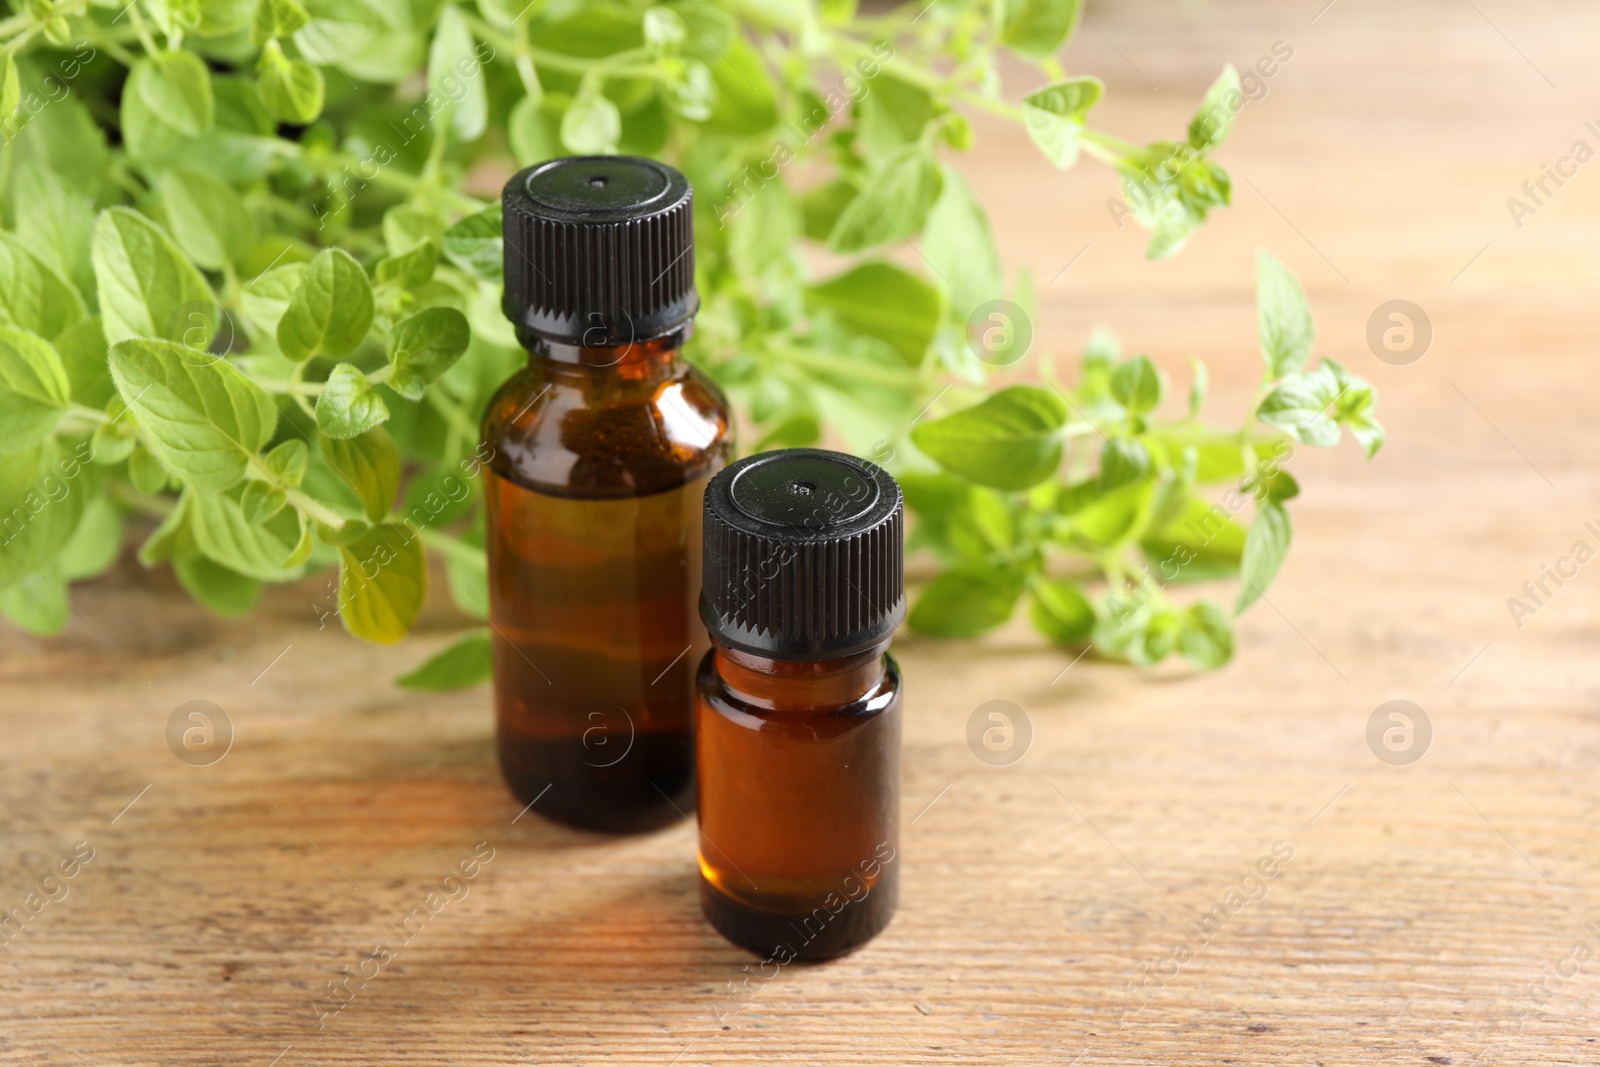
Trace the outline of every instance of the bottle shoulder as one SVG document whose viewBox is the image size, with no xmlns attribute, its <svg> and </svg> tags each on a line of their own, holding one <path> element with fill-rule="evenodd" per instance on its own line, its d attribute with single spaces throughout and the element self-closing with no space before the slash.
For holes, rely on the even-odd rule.
<svg viewBox="0 0 1600 1067">
<path fill-rule="evenodd" d="M 786 732 L 798 730 L 809 735 L 820 736 L 849 731 L 897 711 L 901 701 L 901 674 L 897 663 L 887 651 L 881 655 L 882 672 L 863 686 L 847 685 L 845 694 L 834 686 L 795 678 L 772 679 L 769 683 L 743 690 L 731 686 L 717 666 L 715 649 L 707 652 L 697 673 L 697 688 L 701 702 L 719 716 L 752 729 Z"/>
<path fill-rule="evenodd" d="M 679 360 L 663 373 L 631 377 L 615 371 L 555 368 L 535 360 L 510 378 L 490 400 L 482 424 L 483 442 L 493 450 L 489 466 L 499 475 L 527 488 L 556 495 L 588 497 L 635 496 L 674 488 L 724 466 L 731 454 L 733 422 L 729 405 L 718 387 L 698 369 Z"/>
</svg>

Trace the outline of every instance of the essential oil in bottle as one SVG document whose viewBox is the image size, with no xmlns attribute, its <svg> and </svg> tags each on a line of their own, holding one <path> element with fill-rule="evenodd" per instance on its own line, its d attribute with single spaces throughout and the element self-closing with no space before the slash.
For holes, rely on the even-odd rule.
<svg viewBox="0 0 1600 1067">
<path fill-rule="evenodd" d="M 677 170 L 647 159 L 610 156 L 559 159 L 512 177 L 503 194 L 505 308 L 530 359 L 491 399 L 483 421 L 489 590 L 499 760 L 508 787 L 539 814 L 579 827 L 614 832 L 654 829 L 687 815 L 693 805 L 693 669 L 707 643 L 695 611 L 700 583 L 702 500 L 707 479 L 725 465 L 731 442 L 726 399 L 681 356 L 696 308 L 690 186 Z"/>
<path fill-rule="evenodd" d="M 737 462 L 712 479 L 705 495 L 705 563 L 701 611 L 713 643 L 699 667 L 696 726 L 700 891 L 704 914 L 716 929 L 736 944 L 777 962 L 834 958 L 858 948 L 886 927 L 895 910 L 898 880 L 898 766 L 901 726 L 899 669 L 886 650 L 905 610 L 903 590 L 903 509 L 899 486 L 885 471 L 863 460 L 820 449 L 767 452 Z"/>
</svg>

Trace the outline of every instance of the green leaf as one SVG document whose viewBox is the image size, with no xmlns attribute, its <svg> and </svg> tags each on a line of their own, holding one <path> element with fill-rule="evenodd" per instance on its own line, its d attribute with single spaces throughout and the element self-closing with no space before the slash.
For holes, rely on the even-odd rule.
<svg viewBox="0 0 1600 1067">
<path fill-rule="evenodd" d="M 190 486 L 220 491 L 240 481 L 251 458 L 271 439 L 277 422 L 277 410 L 270 397 L 225 360 L 193 351 L 169 341 L 130 339 L 113 344 L 108 358 L 112 377 L 129 413 L 138 424 L 147 445 L 166 469 Z"/>
<path fill-rule="evenodd" d="M 307 468 L 309 457 L 309 449 L 305 442 L 299 439 L 290 439 L 280 443 L 265 454 L 264 461 L 268 469 L 285 484 L 291 488 L 299 486 L 302 482 Z"/>
<path fill-rule="evenodd" d="M 242 288 L 240 298 L 245 312 L 255 326 L 275 337 L 278 326 L 298 287 L 306 269 L 304 263 L 292 263 L 264 272 Z M 263 4 L 274 0 L 261 0 Z"/>
<path fill-rule="evenodd" d="M 253 525 L 260 525 L 279 513 L 286 505 L 288 499 L 284 490 L 262 481 L 251 481 L 246 483 L 239 497 L 240 510 L 247 522 Z"/>
<path fill-rule="evenodd" d="M 327 437 L 337 439 L 352 438 L 389 419 L 389 411 L 384 401 L 360 370 L 347 362 L 336 365 L 319 395 L 316 407 L 316 419 L 319 430 Z"/>
<path fill-rule="evenodd" d="M 444 219 L 433 209 L 412 204 L 401 204 L 390 208 L 383 213 L 382 228 L 386 248 L 391 256 L 397 256 L 413 249 L 418 245 L 430 239 L 437 243 L 441 242 L 445 227 Z"/>
<path fill-rule="evenodd" d="M 188 513 L 188 493 L 180 496 L 172 509 L 138 549 L 137 556 L 141 564 L 149 569 L 163 561 L 172 559 L 181 554 L 193 551 L 193 541 L 189 532 Z"/>
<path fill-rule="evenodd" d="M 674 54 L 687 38 L 687 30 L 681 17 L 669 7 L 651 7 L 644 12 L 643 21 L 644 40 L 656 54 Z"/>
<path fill-rule="evenodd" d="M 463 142 L 474 141 L 484 133 L 488 119 L 488 102 L 484 73 L 478 60 L 472 34 L 459 9 L 452 5 L 443 10 L 435 26 L 427 67 L 427 88 L 439 98 L 449 102 L 435 117 L 447 125 L 453 136 Z"/>
<path fill-rule="evenodd" d="M 1187 582 L 1232 577 L 1239 573 L 1246 533 L 1223 508 L 1195 497 L 1187 497 L 1175 514 L 1158 529 L 1148 533 L 1140 541 L 1140 549 L 1162 582 Z"/>
<path fill-rule="evenodd" d="M 1178 641 L 1180 651 L 1196 668 L 1203 670 L 1215 669 L 1230 661 L 1234 648 L 1234 639 L 1230 621 L 1223 611 L 1209 602 L 1202 601 L 1194 604 L 1184 613 Z"/>
<path fill-rule="evenodd" d="M 791 260 L 801 225 L 799 206 L 781 183 L 773 181 L 747 200 L 729 222 L 728 250 L 734 269 L 741 274 L 751 278 L 759 278 L 769 267 Z"/>
<path fill-rule="evenodd" d="M 1340 410 L 1343 393 L 1339 379 L 1327 367 L 1327 360 L 1311 372 L 1297 372 L 1286 375 L 1262 401 L 1257 410 L 1257 417 L 1265 424 L 1289 432 L 1297 441 L 1317 447 L 1332 447 L 1338 443 Z"/>
<path fill-rule="evenodd" d="M 16 121 L 19 117 L 17 113 L 21 97 L 19 79 L 15 59 L 15 49 L 7 49 L 0 58 L 0 119 L 8 123 Z"/>
<path fill-rule="evenodd" d="M 1066 404 L 1054 391 L 1020 385 L 1002 389 L 975 406 L 920 425 L 912 431 L 912 439 L 921 450 L 947 470 L 979 484 L 1006 490 L 1026 489 L 1052 476 L 1060 465 L 1063 447 L 1059 432 L 1067 420 Z"/>
<path fill-rule="evenodd" d="M 731 20 L 715 3 L 674 4 L 683 13 L 692 28 L 685 51 L 701 51 L 700 58 L 709 63 L 716 88 L 716 102 L 706 125 L 721 132 L 743 136 L 770 130 L 779 120 L 773 79 L 761 55 L 742 34 L 734 32 Z"/>
<path fill-rule="evenodd" d="M 66 371 L 71 387 L 71 396 L 74 401 L 94 408 L 104 408 L 115 394 L 107 364 L 107 347 L 102 324 L 98 316 L 90 316 L 68 327 L 55 337 L 54 346 Z"/>
<path fill-rule="evenodd" d="M 810 239 L 825 242 L 845 209 L 857 195 L 857 189 L 845 177 L 835 177 L 812 186 L 801 194 L 801 203 L 804 235 Z"/>
<path fill-rule="evenodd" d="M 921 252 L 943 280 L 957 321 L 964 321 L 981 305 L 1003 295 L 1003 276 L 998 250 L 985 212 L 965 180 L 955 168 L 942 164 L 943 191 L 927 217 Z"/>
<path fill-rule="evenodd" d="M 951 475 L 907 472 L 899 477 L 907 507 L 917 516 L 907 548 L 929 547 L 946 559 L 965 561 L 984 560 L 1011 547 L 1016 539 L 1012 512 L 1001 493 L 965 482 Z"/>
<path fill-rule="evenodd" d="M 173 480 L 167 470 L 149 449 L 140 445 L 136 445 L 128 458 L 128 473 L 130 482 L 137 492 L 150 496 L 161 494 Z"/>
<path fill-rule="evenodd" d="M 1385 441 L 1385 431 L 1381 424 L 1368 413 L 1348 415 L 1344 422 L 1369 459 L 1377 453 Z"/>
<path fill-rule="evenodd" d="M 1142 415 L 1154 409 L 1162 398 L 1163 386 L 1161 375 L 1153 363 L 1144 355 L 1135 355 L 1121 362 L 1113 369 L 1109 383 L 1112 397 L 1133 415 Z"/>
<path fill-rule="evenodd" d="M 185 138 L 200 136 L 212 127 L 215 113 L 211 77 L 204 61 L 192 51 L 168 50 L 135 60 L 121 94 L 121 134 L 129 153 L 136 158 L 152 158 L 166 154 Z"/>
<path fill-rule="evenodd" d="M 82 294 L 94 292 L 94 280 L 90 256 L 90 245 L 93 199 L 78 192 L 68 178 L 50 171 L 41 159 L 36 165 L 18 167 L 13 174 L 13 191 L 17 238 L 38 258 L 72 283 L 72 292 L 62 294 L 63 305 L 83 307 Z M 18 324 L 51 338 L 56 336 L 42 319 L 39 325 L 31 325 L 12 313 Z M 11 283 L 0 276 L 0 290 L 9 304 L 14 292 Z M 82 160 L 83 150 L 74 151 L 78 165 L 92 166 L 98 181 L 99 167 L 91 160 Z M 57 306 L 55 299 L 41 300 L 41 308 L 48 310 Z M 0 265 L 0 270 L 16 269 Z"/>
<path fill-rule="evenodd" d="M 1240 569 L 1241 584 L 1234 610 L 1236 616 L 1242 613 L 1263 595 L 1278 571 L 1287 553 L 1292 535 L 1292 526 L 1288 513 L 1281 504 L 1269 501 L 1258 506 L 1255 518 L 1247 530 Z"/>
<path fill-rule="evenodd" d="M 466 688 L 489 679 L 492 673 L 492 658 L 489 630 L 483 629 L 474 631 L 435 654 L 417 668 L 395 680 L 402 687 L 421 690 L 449 690 Z"/>
<path fill-rule="evenodd" d="M 704 62 L 694 59 L 685 62 L 670 60 L 661 65 L 678 75 L 667 83 L 666 103 L 679 115 L 693 122 L 706 122 L 717 103 L 717 82 Z"/>
<path fill-rule="evenodd" d="M 422 31 L 438 4 L 419 5 L 367 2 L 352 3 L 339 0 L 318 0 L 308 6 L 312 19 L 295 37 L 296 42 L 306 53 L 335 63 L 351 77 L 388 85 L 412 76 L 425 62 L 427 38 Z"/>
<path fill-rule="evenodd" d="M 123 527 L 120 513 L 106 496 L 92 496 L 87 499 L 77 528 L 54 561 L 65 581 L 77 581 L 97 577 L 114 565 L 121 552 Z"/>
<path fill-rule="evenodd" d="M 561 154 L 557 138 L 543 112 L 540 100 L 526 95 L 514 105 L 507 120 L 506 136 L 515 161 L 521 166 L 529 166 Z M 664 9 L 652 7 L 651 11 Z"/>
<path fill-rule="evenodd" d="M 1257 312 L 1260 349 L 1266 366 L 1265 380 L 1274 380 L 1301 367 L 1312 352 L 1315 334 L 1315 326 L 1305 294 L 1295 276 L 1270 253 L 1261 248 L 1257 254 Z"/>
<path fill-rule="evenodd" d="M 1102 491 L 1108 492 L 1139 479 L 1147 479 L 1152 463 L 1148 449 L 1139 440 L 1114 438 L 1106 441 L 1101 451 L 1099 477 Z"/>
<path fill-rule="evenodd" d="M 937 329 L 942 314 L 943 300 L 938 290 L 916 275 L 890 263 L 875 261 L 862 264 L 808 289 L 805 296 L 808 307 L 828 310 L 845 326 L 855 331 L 887 342 L 910 364 L 920 363 Z"/>
<path fill-rule="evenodd" d="M 224 618 L 235 618 L 247 616 L 254 610 L 260 598 L 263 586 L 261 582 L 238 573 L 202 555 L 188 554 L 173 558 L 173 571 L 179 582 L 188 593 L 212 613 Z M 280 0 L 261 0 L 263 7 Z"/>
<path fill-rule="evenodd" d="M 97 492 L 100 480 L 99 469 L 89 464 L 89 447 L 82 442 L 69 454 L 52 438 L 30 448 L 0 456 L 0 571 L 0 588 L 11 584 L 55 559 L 76 532 L 89 499 Z"/>
<path fill-rule="evenodd" d="M 376 274 L 380 283 L 395 285 L 404 288 L 414 288 L 420 286 L 432 277 L 440 258 L 440 244 L 429 237 L 404 252 L 386 257 L 376 264 Z"/>
<path fill-rule="evenodd" d="M 1231 182 L 1226 171 L 1194 152 L 1188 144 L 1159 141 L 1125 153 L 1118 163 L 1125 196 L 1137 221 L 1153 232 L 1146 256 L 1155 260 L 1173 255 L 1182 248 L 1190 234 L 1203 222 L 1211 209 L 1231 202 Z"/>
<path fill-rule="evenodd" d="M 847 205 L 829 236 L 828 247 L 832 253 L 845 254 L 860 252 L 891 240 L 908 239 L 919 232 L 942 191 L 943 180 L 937 163 L 920 144 L 911 144 L 890 154 L 859 190 L 859 195 Z"/>
<path fill-rule="evenodd" d="M 306 125 L 316 120 L 324 106 L 325 86 L 321 71 L 305 59 L 286 57 L 275 41 L 270 41 L 263 51 L 258 73 L 257 91 L 261 104 L 271 116 L 283 122 L 299 125 Z"/>
<path fill-rule="evenodd" d="M 70 383 L 60 358 L 50 343 L 30 332 L 9 326 L 0 326 L 0 454 L 16 452 L 37 444 L 52 432 L 70 400 Z"/>
<path fill-rule="evenodd" d="M 1033 57 L 1048 57 L 1060 48 L 1075 30 L 1082 11 L 1083 0 L 1006 0 L 999 6 L 1003 13 L 1000 30 L 1000 41 L 1018 52 Z"/>
<path fill-rule="evenodd" d="M 503 240 L 501 224 L 501 208 L 495 206 L 473 215 L 467 216 L 448 227 L 443 233 L 442 249 L 445 256 L 462 269 L 486 281 L 501 283 L 503 274 Z"/>
<path fill-rule="evenodd" d="M 1385 432 L 1373 415 L 1376 407 L 1376 393 L 1364 379 L 1349 374 L 1344 367 L 1335 360 L 1324 358 L 1319 362 L 1318 373 L 1329 377 L 1337 389 L 1332 406 L 1333 416 L 1338 423 L 1348 426 L 1369 459 L 1378 451 L 1385 439 Z"/>
<path fill-rule="evenodd" d="M 436 307 L 426 309 L 399 322 L 390 334 L 388 352 L 393 371 L 387 383 L 398 393 L 410 400 L 420 400 L 428 386 L 453 365 L 466 349 L 471 339 L 470 330 L 464 315 L 452 308 Z"/>
<path fill-rule="evenodd" d="M 1141 478 L 1100 496 L 1071 514 L 1071 532 L 1091 547 L 1100 548 L 1127 543 L 1136 540 L 1145 528 L 1153 501 L 1154 491 L 1150 482 Z"/>
<path fill-rule="evenodd" d="M 298 518 L 292 510 L 280 511 L 275 518 L 259 524 L 250 521 L 234 495 L 227 493 L 190 490 L 185 493 L 187 500 L 188 529 L 199 552 L 221 565 L 258 581 L 281 582 L 298 576 L 299 568 L 288 564 L 288 560 L 299 539 Z"/>
<path fill-rule="evenodd" d="M 988 567 L 964 567 L 946 570 L 924 585 L 908 618 L 909 624 L 918 631 L 942 637 L 974 637 L 998 627 L 1008 620 L 1022 591 L 1022 576 L 1010 570 Z"/>
<path fill-rule="evenodd" d="M 52 564 L 0 589 L 0 613 L 24 630 L 40 636 L 50 636 L 60 633 L 65 627 L 70 616 L 70 608 L 65 592 L 65 581 L 58 569 Z"/>
<path fill-rule="evenodd" d="M 1243 104 L 1244 97 L 1240 90 L 1240 79 L 1237 71 L 1231 64 L 1227 64 L 1220 75 L 1209 88 L 1187 130 L 1188 144 L 1201 154 L 1209 153 L 1221 145 L 1229 133 L 1235 116 Z"/>
<path fill-rule="evenodd" d="M 400 478 L 400 466 L 398 452 L 388 433 L 380 427 L 376 427 L 350 439 L 327 439 L 322 453 L 335 470 L 340 473 L 356 494 L 368 519 L 374 523 L 381 521 L 393 505 Z"/>
<path fill-rule="evenodd" d="M 1102 96 L 1104 85 L 1098 78 L 1080 77 L 1057 82 L 1024 96 L 1022 104 L 1024 126 L 1030 137 L 1046 159 L 1062 170 L 1072 167 L 1078 158 L 1087 113 Z"/>
<path fill-rule="evenodd" d="M 808 409 L 799 409 L 764 425 L 763 433 L 750 451 L 754 453 L 780 448 L 809 447 L 821 440 L 821 426 L 817 413 Z"/>
<path fill-rule="evenodd" d="M 1073 484 L 1057 487 L 1054 503 L 1056 511 L 1063 516 L 1072 516 L 1083 510 L 1102 496 L 1104 491 L 1101 479 L 1097 476 Z"/>
<path fill-rule="evenodd" d="M 356 540 L 340 547 L 339 613 L 349 633 L 374 643 L 393 643 L 405 635 L 418 616 L 426 594 L 426 569 L 421 541 L 402 525 L 386 524 L 373 527 Z"/>
<path fill-rule="evenodd" d="M 52 339 L 85 316 L 85 306 L 74 285 L 61 274 L 10 234 L 0 232 L 0 324 L 14 325 Z"/>
<path fill-rule="evenodd" d="M 356 260 L 341 249 L 331 248 L 320 252 L 307 267 L 278 325 L 277 338 L 281 351 L 291 359 L 302 361 L 316 355 L 339 357 L 351 352 L 364 338 L 373 321 L 374 302 L 370 283 L 364 270 Z"/>
<path fill-rule="evenodd" d="M 1078 584 L 1072 581 L 1047 579 L 1038 582 L 1032 587 L 1029 616 L 1034 628 L 1057 644 L 1070 644 L 1087 640 L 1092 633 L 1096 622 L 1095 609 Z"/>
<path fill-rule="evenodd" d="M 596 88 L 582 90 L 563 115 L 560 126 L 560 139 L 570 152 L 576 155 L 601 155 L 615 153 L 622 129 L 621 116 L 617 106 Z"/>
<path fill-rule="evenodd" d="M 115 206 L 101 213 L 96 222 L 92 258 L 106 340 L 112 345 L 128 337 L 159 338 L 182 342 L 202 352 L 215 332 L 218 310 L 210 287 L 198 270 L 180 253 L 162 228 L 129 208 Z"/>
<path fill-rule="evenodd" d="M 471 508 L 474 502 L 473 482 L 463 475 L 448 467 L 435 466 L 423 468 L 407 480 L 402 508 L 413 524 L 440 527 L 447 526 Z"/>
<path fill-rule="evenodd" d="M 902 147 L 918 142 L 938 109 L 927 89 L 897 77 L 885 69 L 869 83 L 868 91 L 858 103 L 857 144 L 870 165 L 876 165 Z M 826 103 L 819 98 L 808 104 L 802 103 L 804 113 L 814 116 L 826 113 Z"/>
<path fill-rule="evenodd" d="M 173 168 L 162 173 L 157 182 L 173 237 L 181 249 L 197 264 L 207 269 L 220 271 L 243 256 L 257 240 L 256 227 L 241 198 L 231 185 L 203 172 L 187 168 Z M 260 0 L 265 5 L 276 0 Z"/>
<path fill-rule="evenodd" d="M 276 38 L 288 37 L 305 26 L 309 20 L 309 14 L 298 0 L 258 0 L 251 26 L 251 43 L 259 47 Z"/>
<path fill-rule="evenodd" d="M 1237 443 L 1218 443 L 1201 443 L 1193 447 L 1196 459 L 1194 481 L 1199 484 L 1214 484 L 1237 481 L 1243 474 L 1245 469 L 1243 450 Z"/>
</svg>

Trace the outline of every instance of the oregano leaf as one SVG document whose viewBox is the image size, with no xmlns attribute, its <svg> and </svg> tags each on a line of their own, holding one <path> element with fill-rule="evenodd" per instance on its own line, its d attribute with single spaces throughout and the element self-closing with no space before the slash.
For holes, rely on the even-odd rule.
<svg viewBox="0 0 1600 1067">
<path fill-rule="evenodd" d="M 349 633 L 368 641 L 383 644 L 396 642 L 407 633 L 418 616 L 426 594 L 426 568 L 421 542 L 412 530 L 397 524 L 388 523 L 374 526 L 349 543 L 339 546 L 340 568 L 338 601 L 340 617 Z"/>
<path fill-rule="evenodd" d="M 316 355 L 339 357 L 351 352 L 365 336 L 373 320 L 374 304 L 371 286 L 365 271 L 356 260 L 340 248 L 321 251 L 306 268 L 278 324 L 276 333 L 280 350 L 290 359 L 302 361 Z"/>
<path fill-rule="evenodd" d="M 244 476 L 248 463 L 271 438 L 279 415 L 269 395 L 225 360 L 168 341 L 130 338 L 112 345 L 109 357 L 110 372 L 130 417 L 137 422 L 146 443 L 165 468 L 187 484 L 201 489 L 222 490 L 235 484 Z"/>
<path fill-rule="evenodd" d="M 1247 529 L 1240 569 L 1241 584 L 1234 610 L 1236 616 L 1242 613 L 1262 596 L 1280 568 L 1288 550 L 1292 535 L 1292 525 L 1287 510 L 1278 502 L 1268 501 L 1258 506 L 1255 518 Z"/>
<path fill-rule="evenodd" d="M 315 410 L 318 429 L 327 437 L 337 439 L 352 438 L 389 419 L 389 411 L 383 399 L 359 369 L 348 363 L 336 365 L 319 394 Z"/>
<path fill-rule="evenodd" d="M 60 357 L 48 341 L 28 331 L 9 326 L 0 326 L 0 454 L 15 452 L 35 445 L 50 435 L 70 401 L 70 383 Z"/>
<path fill-rule="evenodd" d="M 204 276 L 184 256 L 160 226 L 132 209 L 118 206 L 102 212 L 95 223 L 91 257 L 97 284 L 102 322 L 107 342 L 114 344 L 128 337 L 159 338 L 181 342 L 203 353 L 215 332 L 218 314 L 214 296 Z"/>
<path fill-rule="evenodd" d="M 452 308 L 437 307 L 426 309 L 401 321 L 391 332 L 388 345 L 390 362 L 393 368 L 388 384 L 400 395 L 412 400 L 420 400 L 428 386 L 447 370 L 465 351 L 470 341 L 470 329 L 464 315 Z"/>
<path fill-rule="evenodd" d="M 369 520 L 375 524 L 383 519 L 392 507 L 400 481 L 400 464 L 398 452 L 392 438 L 380 425 L 357 436 L 345 439 L 329 438 L 322 447 L 325 458 L 355 491 Z"/>
<path fill-rule="evenodd" d="M 416 668 L 395 680 L 397 685 L 407 688 L 421 690 L 451 690 L 469 687 L 489 679 L 492 673 L 492 658 L 489 630 L 485 628 L 473 631 L 442 649 Z"/>
<path fill-rule="evenodd" d="M 1063 448 L 1059 432 L 1066 422 L 1068 412 L 1064 401 L 1054 391 L 1020 385 L 1002 389 L 973 407 L 918 425 L 911 433 L 916 445 L 945 469 L 971 481 L 998 489 L 1021 490 L 1032 486 L 1051 476 L 1060 465 Z"/>
</svg>

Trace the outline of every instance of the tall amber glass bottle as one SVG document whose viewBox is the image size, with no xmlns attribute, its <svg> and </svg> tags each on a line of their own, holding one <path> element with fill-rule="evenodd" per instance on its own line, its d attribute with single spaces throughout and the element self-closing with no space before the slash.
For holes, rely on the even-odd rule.
<svg viewBox="0 0 1600 1067">
<path fill-rule="evenodd" d="M 485 413 L 487 544 L 499 762 L 509 788 L 538 813 L 580 827 L 621 833 L 663 826 L 690 812 L 693 802 L 693 667 L 707 643 L 695 611 L 700 581 L 702 500 L 707 479 L 727 462 L 731 423 L 725 399 L 680 353 L 699 303 L 694 286 L 691 192 L 681 173 L 654 161 L 616 156 L 566 158 L 531 168 L 512 177 L 503 194 L 505 309 L 529 355 L 529 364 L 498 391 Z"/>
<path fill-rule="evenodd" d="M 860 946 L 886 927 L 895 910 L 898 884 L 898 763 L 901 724 L 899 668 L 885 650 L 906 609 L 902 589 L 902 505 L 899 487 L 888 474 L 866 461 L 828 451 L 800 449 L 749 456 L 714 477 L 706 490 L 705 576 L 701 612 L 714 642 L 698 672 L 697 736 L 700 892 L 705 916 L 730 941 L 777 962 L 834 958 Z"/>
</svg>

